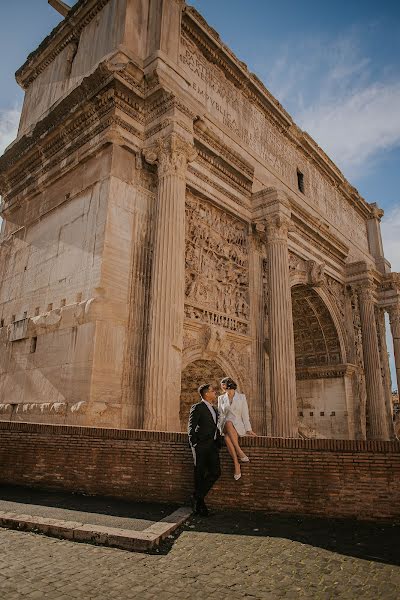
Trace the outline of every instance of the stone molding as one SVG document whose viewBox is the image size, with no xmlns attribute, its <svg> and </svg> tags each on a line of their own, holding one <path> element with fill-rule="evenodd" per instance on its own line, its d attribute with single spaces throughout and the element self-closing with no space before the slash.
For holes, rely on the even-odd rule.
<svg viewBox="0 0 400 600">
<path fill-rule="evenodd" d="M 24 64 L 16 71 L 16 80 L 23 89 L 27 89 L 29 86 L 69 43 L 78 39 L 83 28 L 89 24 L 110 0 L 80 0 L 71 8 L 66 18 L 62 21 L 55 28 L 28 57 Z"/>
<path fill-rule="evenodd" d="M 314 367 L 296 368 L 296 380 L 320 379 L 329 378 L 340 378 L 346 376 L 350 376 L 361 371 L 361 369 L 355 365 L 347 364 L 342 365 L 333 365 L 326 367 Z"/>
<path fill-rule="evenodd" d="M 325 153 L 307 133 L 300 130 L 289 115 L 255 75 L 249 72 L 247 66 L 237 58 L 231 50 L 221 42 L 219 35 L 209 26 L 201 15 L 192 7 L 186 7 L 182 21 L 182 31 L 200 50 L 207 60 L 221 68 L 227 78 L 231 80 L 237 88 L 241 90 L 248 100 L 261 109 L 267 118 L 274 123 L 281 133 L 283 133 L 290 143 L 299 149 L 328 180 L 335 185 L 343 196 L 364 219 L 371 218 L 371 209 L 369 204 L 360 196 L 358 192 L 345 178 L 338 168 Z"/>
<path fill-rule="evenodd" d="M 52 436 L 63 435 L 67 436 L 74 435 L 80 437 L 85 437 L 122 440 L 135 440 L 168 442 L 168 441 L 181 443 L 187 445 L 187 434 L 178 432 L 107 428 L 56 424 L 52 425 L 24 422 L 18 422 L 0 421 L 0 431 L 14 431 L 25 433 L 45 434 Z M 254 438 L 243 438 L 245 447 L 285 448 L 323 450 L 330 452 L 342 451 L 352 453 L 366 452 L 393 453 L 399 454 L 400 450 L 400 441 L 364 440 L 318 439 L 283 438 L 275 438 L 263 436 L 258 436 Z"/>
</svg>

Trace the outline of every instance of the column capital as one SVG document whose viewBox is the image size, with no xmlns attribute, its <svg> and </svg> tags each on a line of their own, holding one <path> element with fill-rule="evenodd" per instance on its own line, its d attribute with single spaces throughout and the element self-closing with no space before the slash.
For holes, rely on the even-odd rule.
<svg viewBox="0 0 400 600">
<path fill-rule="evenodd" d="M 267 235 L 267 242 L 285 241 L 286 243 L 288 237 L 288 233 L 291 221 L 290 217 L 288 215 L 278 212 L 270 216 L 265 220 Z"/>
<path fill-rule="evenodd" d="M 377 203 L 371 203 L 369 204 L 370 210 L 370 219 L 375 219 L 379 221 L 380 222 L 384 214 L 384 210 L 379 207 Z"/>
<path fill-rule="evenodd" d="M 369 300 L 374 303 L 375 301 L 375 294 L 377 290 L 376 286 L 371 276 L 370 277 L 367 273 L 365 278 L 354 282 L 350 285 L 357 293 L 360 299 L 360 300 L 367 301 Z"/>
<path fill-rule="evenodd" d="M 167 175 L 174 175 L 185 178 L 187 163 L 193 161 L 197 156 L 197 152 L 194 147 L 193 143 L 186 140 L 175 132 L 169 135 L 160 139 L 153 145 L 143 150 L 143 154 L 146 161 L 151 164 L 158 164 L 158 173 L 159 177 L 163 177 Z"/>
<path fill-rule="evenodd" d="M 400 299 L 399 297 L 397 304 L 389 305 L 386 309 L 389 315 L 390 326 L 391 325 L 392 326 L 397 325 L 395 326 L 400 326 Z"/>
</svg>

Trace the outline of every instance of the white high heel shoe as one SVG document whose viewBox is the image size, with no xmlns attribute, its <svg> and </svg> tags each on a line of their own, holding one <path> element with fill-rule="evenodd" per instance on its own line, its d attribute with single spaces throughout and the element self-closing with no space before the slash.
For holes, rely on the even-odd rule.
<svg viewBox="0 0 400 600">
<path fill-rule="evenodd" d="M 250 460 L 248 456 L 244 455 L 244 456 L 239 458 L 240 461 L 244 463 L 250 462 Z"/>
<path fill-rule="evenodd" d="M 234 480 L 237 481 L 241 478 L 242 474 L 241 473 L 237 474 L 235 472 L 234 476 Z"/>
</svg>

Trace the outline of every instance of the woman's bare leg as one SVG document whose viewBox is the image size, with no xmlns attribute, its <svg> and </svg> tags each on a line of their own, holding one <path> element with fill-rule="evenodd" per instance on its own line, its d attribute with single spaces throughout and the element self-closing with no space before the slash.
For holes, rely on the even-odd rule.
<svg viewBox="0 0 400 600">
<path fill-rule="evenodd" d="M 231 421 L 227 421 L 224 429 L 228 435 L 234 447 L 236 454 L 238 458 L 242 458 L 245 455 L 239 444 L 239 437 L 237 432 L 232 422 Z"/>
<path fill-rule="evenodd" d="M 236 475 L 239 475 L 241 472 L 240 464 L 236 453 L 235 448 L 230 437 L 228 433 L 225 434 L 225 441 L 228 451 L 231 456 L 233 460 L 234 466 L 234 471 Z M 223 430 L 226 432 L 226 428 Z"/>
</svg>

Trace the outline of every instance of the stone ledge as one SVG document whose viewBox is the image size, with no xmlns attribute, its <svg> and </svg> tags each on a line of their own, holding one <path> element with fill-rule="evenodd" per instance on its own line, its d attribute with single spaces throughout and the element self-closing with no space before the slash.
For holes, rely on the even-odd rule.
<svg viewBox="0 0 400 600">
<path fill-rule="evenodd" d="M 10 512 L 0 511 L 0 527 L 39 533 L 53 537 L 82 542 L 92 543 L 98 545 L 116 547 L 125 550 L 143 552 L 153 548 L 188 519 L 192 512 L 187 506 L 178 509 L 163 519 L 153 524 L 143 531 L 108 527 L 71 521 L 66 521 L 23 514 L 18 514 Z"/>
<path fill-rule="evenodd" d="M 174 432 L 111 428 L 84 426 L 50 424 L 16 421 L 0 421 L 0 431 L 19 432 L 26 434 L 58 436 L 63 435 L 73 438 L 95 438 L 111 440 L 122 440 L 129 441 L 177 443 L 183 445 L 189 449 L 187 434 L 182 432 Z M 357 440 L 319 439 L 284 438 L 276 438 L 263 436 L 241 438 L 242 447 L 292 449 L 311 451 L 342 452 L 347 453 L 380 453 L 384 454 L 391 453 L 400 454 L 400 441 Z"/>
</svg>

